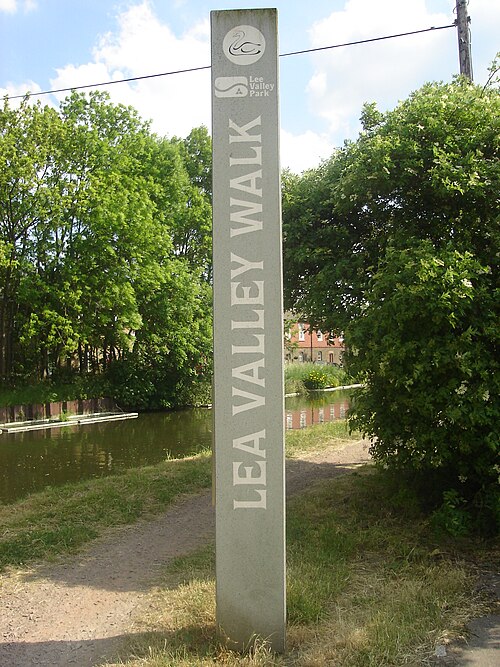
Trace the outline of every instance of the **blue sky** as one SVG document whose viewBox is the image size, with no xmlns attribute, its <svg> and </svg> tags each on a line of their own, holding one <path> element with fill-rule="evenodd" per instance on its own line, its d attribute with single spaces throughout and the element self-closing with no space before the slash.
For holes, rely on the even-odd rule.
<svg viewBox="0 0 500 667">
<path fill-rule="evenodd" d="M 0 0 L 0 95 L 12 95 L 194 67 L 210 65 L 209 13 L 213 9 L 233 9 L 274 6 L 278 8 L 280 53 L 289 52 L 453 23 L 455 0 L 297 0 L 216 2 L 207 0 Z M 316 165 L 346 139 L 355 139 L 359 130 L 359 117 L 363 102 L 376 102 L 380 110 L 390 109 L 427 81 L 450 80 L 458 71 L 457 31 L 452 28 L 425 34 L 280 59 L 281 134 L 282 164 L 298 172 Z M 108 90 L 113 100 L 134 106 L 158 134 L 184 136 L 194 127 L 203 124 L 210 128 L 210 74 L 206 71 L 109 86 Z M 468 0 L 471 21 L 474 79 L 481 84 L 487 79 L 487 68 L 500 48 L 500 2 L 496 0 Z M 65 95 L 42 96 L 43 103 L 56 105 Z"/>
</svg>

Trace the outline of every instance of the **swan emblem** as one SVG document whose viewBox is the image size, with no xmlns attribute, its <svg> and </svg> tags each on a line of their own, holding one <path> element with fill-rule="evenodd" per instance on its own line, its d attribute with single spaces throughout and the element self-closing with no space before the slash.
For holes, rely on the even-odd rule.
<svg viewBox="0 0 500 667">
<path fill-rule="evenodd" d="M 245 40 L 246 34 L 244 31 L 238 31 L 233 34 L 234 41 L 229 46 L 228 50 L 231 55 L 236 57 L 241 56 L 257 55 L 261 53 L 261 44 Z"/>
</svg>

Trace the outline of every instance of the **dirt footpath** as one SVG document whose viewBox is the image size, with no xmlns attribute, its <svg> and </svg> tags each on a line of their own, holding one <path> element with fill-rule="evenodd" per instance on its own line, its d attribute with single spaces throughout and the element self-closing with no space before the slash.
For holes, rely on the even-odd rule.
<svg viewBox="0 0 500 667">
<path fill-rule="evenodd" d="M 133 619 L 147 603 L 147 597 L 161 571 L 173 558 L 186 554 L 205 543 L 214 536 L 214 517 L 210 491 L 181 500 L 157 519 L 110 531 L 78 555 L 55 565 L 40 564 L 28 570 L 11 571 L 0 576 L 0 667 L 61 667 L 98 665 L 110 658 L 126 635 L 134 632 Z M 294 494 L 310 487 L 315 481 L 341 474 L 369 460 L 368 445 L 364 440 L 348 443 L 342 450 L 330 450 L 310 458 L 287 461 L 287 495 Z"/>
</svg>

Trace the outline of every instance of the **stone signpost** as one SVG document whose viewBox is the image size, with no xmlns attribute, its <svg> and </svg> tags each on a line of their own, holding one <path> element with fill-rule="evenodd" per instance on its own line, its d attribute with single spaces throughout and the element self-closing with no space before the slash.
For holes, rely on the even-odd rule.
<svg viewBox="0 0 500 667">
<path fill-rule="evenodd" d="M 279 152 L 277 13 L 274 9 L 216 11 L 211 13 L 212 35 L 213 174 L 214 348 L 215 379 L 214 388 L 217 620 L 221 634 L 237 647 L 248 648 L 257 637 L 267 640 L 274 651 L 283 651 L 285 641 L 284 435 L 282 266 Z"/>
</svg>

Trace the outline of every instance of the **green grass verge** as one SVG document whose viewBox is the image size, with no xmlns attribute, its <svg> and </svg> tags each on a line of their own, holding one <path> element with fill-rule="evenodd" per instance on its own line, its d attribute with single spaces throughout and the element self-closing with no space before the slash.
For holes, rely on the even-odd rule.
<svg viewBox="0 0 500 667">
<path fill-rule="evenodd" d="M 285 391 L 287 394 L 294 393 L 306 393 L 308 384 L 312 374 L 314 375 L 319 373 L 324 379 L 324 383 L 321 383 L 321 387 L 336 387 L 353 383 L 352 379 L 342 367 L 338 367 L 326 364 L 322 365 L 309 362 L 304 363 L 290 363 L 285 365 L 285 371 L 284 375 L 285 381 Z"/>
<path fill-rule="evenodd" d="M 142 517 L 161 513 L 181 494 L 196 492 L 211 485 L 211 452 L 203 452 L 191 458 L 168 460 L 154 466 L 132 469 L 116 475 L 48 489 L 11 504 L 0 507 L 0 568 L 10 565 L 21 565 L 37 559 L 46 559 L 56 555 L 72 552 L 99 535 L 108 527 L 133 523 Z"/>
<path fill-rule="evenodd" d="M 393 497 L 391 483 L 383 473 L 367 466 L 363 471 L 331 480 L 289 502 L 287 514 L 288 650 L 286 656 L 273 656 L 263 642 L 252 654 L 242 656 L 229 651 L 217 641 L 215 625 L 214 545 L 174 563 L 165 573 L 163 582 L 154 593 L 149 612 L 143 619 L 143 632 L 136 635 L 124 649 L 121 661 L 108 664 L 132 667 L 199 667 L 216 664 L 303 667 L 379 667 L 420 666 L 428 663 L 436 645 L 460 634 L 467 619 L 481 610 L 481 604 L 474 592 L 475 576 L 467 562 L 472 557 L 479 559 L 489 556 L 487 545 L 468 542 L 453 542 L 435 535 L 410 502 L 406 504 Z"/>
<path fill-rule="evenodd" d="M 211 485 L 211 455 L 208 451 L 189 458 L 168 460 L 154 466 L 131 469 L 120 474 L 44 490 L 8 505 L 0 506 L 0 569 L 8 565 L 20 565 L 61 554 L 73 552 L 102 533 L 108 527 L 133 523 L 143 517 L 160 513 L 181 494 L 199 491 Z M 287 454 L 292 457 L 313 449 L 320 449 L 330 445 L 334 440 L 340 443 L 349 437 L 345 422 L 339 421 L 308 429 L 287 432 Z"/>
<path fill-rule="evenodd" d="M 350 433 L 348 427 L 346 420 L 337 420 L 323 424 L 319 424 L 302 429 L 290 430 L 286 432 L 286 454 L 287 458 L 296 458 L 304 455 L 312 451 L 319 452 L 334 446 L 338 447 L 343 445 L 347 442 L 360 439 L 361 436 L 359 432 Z"/>
</svg>

